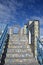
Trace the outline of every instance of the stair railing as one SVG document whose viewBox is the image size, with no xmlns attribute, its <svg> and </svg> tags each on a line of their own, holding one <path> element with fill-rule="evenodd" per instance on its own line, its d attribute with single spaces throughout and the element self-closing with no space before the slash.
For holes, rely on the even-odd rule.
<svg viewBox="0 0 43 65">
<path fill-rule="evenodd" d="M 42 41 L 38 38 L 37 39 L 37 58 L 40 64 L 41 65 L 43 65 L 43 45 Z"/>
<path fill-rule="evenodd" d="M 1 61 L 2 54 L 4 50 L 4 47 L 6 43 L 5 42 L 7 38 L 7 37 L 8 25 L 6 25 L 2 34 L 1 33 L 0 42 L 0 59 Z M 3 27 L 3 24 L 2 25 Z"/>
</svg>

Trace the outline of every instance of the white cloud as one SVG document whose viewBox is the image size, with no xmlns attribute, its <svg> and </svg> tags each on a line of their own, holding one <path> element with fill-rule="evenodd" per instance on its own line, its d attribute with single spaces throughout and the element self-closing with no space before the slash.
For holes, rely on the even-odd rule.
<svg viewBox="0 0 43 65">
<path fill-rule="evenodd" d="M 0 2 L 0 22 L 3 22 L 1 21 L 6 22 L 6 21 L 9 22 L 12 20 L 14 21 L 12 22 L 16 22 L 17 18 L 16 19 L 16 15 L 21 16 L 17 13 L 17 9 L 22 8 L 23 4 L 14 0 L 9 1 L 11 0 L 9 0 L 5 1 L 7 0 L 3 1 L 2 0 L 2 5 Z"/>
</svg>

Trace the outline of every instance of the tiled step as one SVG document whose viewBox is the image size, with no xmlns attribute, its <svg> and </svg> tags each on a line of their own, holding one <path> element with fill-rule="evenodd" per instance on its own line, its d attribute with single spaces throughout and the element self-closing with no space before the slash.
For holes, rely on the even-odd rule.
<svg viewBox="0 0 43 65">
<path fill-rule="evenodd" d="M 21 44 L 21 46 L 9 45 L 8 44 L 8 48 L 25 48 L 26 50 L 26 46 L 22 46 Z"/>
<path fill-rule="evenodd" d="M 11 43 L 7 46 L 27 46 L 27 44 L 21 44 L 19 43 L 20 44 L 13 43 L 15 44 L 12 43 L 11 45 Z"/>
<path fill-rule="evenodd" d="M 13 63 L 13 64 L 14 65 L 41 65 L 36 62 L 32 62 L 34 63 Z M 8 62 L 7 64 L 4 65 L 8 65 L 10 64 Z M 12 64 L 11 62 L 11 64 L 9 65 L 13 65 Z"/>
<path fill-rule="evenodd" d="M 13 37 L 8 40 L 12 41 L 16 41 L 17 40 L 18 42 L 19 38 L 18 37 L 14 38 L 16 37 L 13 38 Z"/>
<path fill-rule="evenodd" d="M 9 53 L 10 55 L 10 53 L 14 54 L 19 53 L 17 54 L 26 53 L 33 54 L 31 52 L 23 51 L 19 52 L 21 51 L 14 51 L 10 52 L 12 51 L 7 51 L 7 53 Z"/>
<path fill-rule="evenodd" d="M 25 54 L 23 53 L 19 54 L 15 53 L 17 54 L 6 54 L 6 58 L 33 58 L 33 55 L 27 53 Z"/>
<path fill-rule="evenodd" d="M 27 41 L 22 41 L 18 40 L 20 41 L 15 41 L 11 40 L 11 42 L 9 39 L 9 44 L 24 44 L 28 44 Z M 13 42 L 14 43 L 12 43 L 12 42 Z"/>
<path fill-rule="evenodd" d="M 26 35 L 25 37 L 21 36 L 22 37 L 18 36 L 10 36 L 11 41 L 12 39 L 16 39 L 19 40 L 17 39 L 23 40 L 27 40 L 27 39 Z"/>
<path fill-rule="evenodd" d="M 32 51 L 27 52 L 29 51 L 17 51 L 11 50 L 13 51 L 9 50 L 6 52 L 9 54 L 16 54 L 16 53 L 20 54 L 24 54 L 28 53 L 28 54 L 32 55 L 34 54 L 30 52 Z"/>
<path fill-rule="evenodd" d="M 11 39 L 13 40 L 9 39 L 9 41 L 15 41 L 15 42 L 19 40 L 21 42 L 28 42 L 28 40 L 24 39 Z"/>
<path fill-rule="evenodd" d="M 33 53 L 27 52 L 15 52 L 17 51 L 13 52 L 15 51 L 10 52 L 12 51 L 7 51 L 8 54 L 17 54 L 15 53 L 19 54 L 23 53 L 22 54 L 28 53 L 33 55 Z"/>
<path fill-rule="evenodd" d="M 16 63 L 27 63 L 27 64 L 32 62 L 36 62 L 33 58 L 31 59 L 5 59 L 5 63 L 10 63 L 8 64 L 13 63 L 11 64 Z"/>
<path fill-rule="evenodd" d="M 22 64 L 23 65 L 23 63 L 27 65 L 28 64 L 32 62 L 36 62 L 35 61 L 33 57 L 33 54 L 32 54 L 30 46 L 28 44 L 28 40 L 26 36 L 13 35 L 11 35 L 9 42 L 9 43 L 6 56 L 5 63 L 5 65 L 6 65 L 6 64 L 11 65 L 9 64 L 14 65 L 12 64 L 17 65 L 21 65 Z"/>
<path fill-rule="evenodd" d="M 11 48 L 6 51 L 8 52 L 16 52 L 14 53 L 19 52 L 27 52 L 31 53 L 31 50 L 23 49 L 20 48 L 14 49 Z"/>
<path fill-rule="evenodd" d="M 19 46 L 25 46 L 29 44 L 24 43 L 26 44 L 22 43 L 24 44 L 20 43 L 19 44 L 17 43 L 9 43 L 9 45 L 10 45 L 14 46 L 12 45 Z"/>
<path fill-rule="evenodd" d="M 21 45 L 17 44 L 10 44 L 9 43 L 8 48 L 26 48 L 31 49 L 29 45 L 25 45 L 23 44 L 24 45 L 19 44 Z"/>
<path fill-rule="evenodd" d="M 31 49 L 29 45 L 27 44 L 9 44 L 8 47 L 11 46 L 9 47 L 13 46 L 18 47 L 23 47 L 24 48 L 25 47 Z"/>
</svg>

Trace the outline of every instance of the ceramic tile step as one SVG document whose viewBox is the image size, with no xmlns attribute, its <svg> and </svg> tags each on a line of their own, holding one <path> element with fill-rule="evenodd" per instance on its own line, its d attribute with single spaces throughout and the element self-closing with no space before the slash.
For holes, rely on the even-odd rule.
<svg viewBox="0 0 43 65">
<path fill-rule="evenodd" d="M 22 51 L 26 50 L 30 50 L 31 52 L 31 49 L 27 48 L 9 48 L 6 50 L 24 50 Z"/>
<path fill-rule="evenodd" d="M 18 35 L 16 38 L 16 36 L 12 36 L 12 38 L 10 35 L 10 39 L 13 39 L 11 38 L 15 39 L 19 39 Z"/>
<path fill-rule="evenodd" d="M 18 38 L 19 39 L 16 38 L 11 38 L 8 40 L 15 40 L 13 41 L 18 40 L 20 39 Z"/>
<path fill-rule="evenodd" d="M 9 37 L 21 37 L 18 35 L 14 35 L 14 34 Z"/>
<path fill-rule="evenodd" d="M 20 40 L 24 41 L 28 41 L 28 39 L 22 39 L 24 38 L 20 39 Z"/>
<path fill-rule="evenodd" d="M 10 49 L 12 48 L 8 49 L 7 50 L 7 51 L 11 51 L 18 52 L 31 52 L 31 50 L 23 49 L 20 48 L 19 50 L 19 48 L 15 49 Z"/>
<path fill-rule="evenodd" d="M 27 63 L 25 64 L 36 62 L 33 58 L 31 59 L 5 59 L 5 64 L 8 63 L 10 64 L 11 62 L 11 64 L 16 63 L 21 63 L 19 64 L 23 63 Z"/>
<path fill-rule="evenodd" d="M 22 43 L 24 44 L 20 43 L 15 44 L 17 43 L 9 43 L 8 47 L 10 45 L 11 46 L 15 45 L 16 46 L 20 46 L 18 45 L 23 46 L 28 46 L 28 44 L 26 44 Z"/>
<path fill-rule="evenodd" d="M 20 50 L 15 49 L 17 50 L 13 49 L 7 49 L 7 52 L 28 52 L 25 50 L 26 51 L 22 51 L 19 49 Z"/>
<path fill-rule="evenodd" d="M 18 44 L 14 43 L 9 43 L 9 45 L 10 45 L 14 46 L 12 45 L 19 46 L 27 46 L 29 44 L 25 44 L 17 43 Z"/>
<path fill-rule="evenodd" d="M 12 45 L 8 45 L 8 48 L 25 48 L 26 50 L 26 46 L 18 46 Z"/>
<path fill-rule="evenodd" d="M 19 39 L 23 40 L 27 40 L 27 38 L 25 36 L 23 39 L 23 37 Z"/>
<path fill-rule="evenodd" d="M 28 42 L 28 40 L 20 40 L 20 42 Z"/>
<path fill-rule="evenodd" d="M 32 59 L 34 57 L 6 57 L 6 59 Z"/>
<path fill-rule="evenodd" d="M 19 56 L 21 54 L 22 57 L 22 55 L 26 56 L 33 57 L 33 54 L 31 53 L 22 53 L 23 52 L 19 53 L 17 52 L 18 53 L 13 52 L 15 53 L 10 53 L 9 51 L 9 54 L 7 51 L 6 57 L 8 53 L 8 56 L 11 55 L 16 55 L 14 56 L 18 55 Z"/>
<path fill-rule="evenodd" d="M 22 62 L 12 62 L 13 63 L 9 62 L 11 63 L 6 62 L 5 65 L 40 65 L 37 61 L 33 59 L 34 60 L 30 60 L 29 58 L 28 62 L 23 62 L 21 61 L 23 60 L 19 60 Z"/>
<path fill-rule="evenodd" d="M 10 36 L 10 39 L 15 38 L 17 38 L 18 40 L 19 36 Z"/>
<path fill-rule="evenodd" d="M 32 50 L 24 45 L 22 46 L 21 44 L 20 46 L 18 45 L 19 46 L 15 45 L 17 46 L 13 45 L 14 46 L 8 45 L 8 49 L 21 49 L 30 50 Z"/>
<path fill-rule="evenodd" d="M 14 54 L 25 54 L 26 53 L 34 55 L 33 54 L 33 53 L 25 51 L 23 52 L 24 51 L 19 52 L 21 51 L 16 51 L 12 52 L 14 51 L 10 52 L 8 50 L 7 54 L 11 54 L 9 53 Z"/>
<path fill-rule="evenodd" d="M 15 50 L 17 51 L 12 50 L 8 50 L 7 53 L 25 53 L 34 54 L 30 51 L 28 51 L 24 50 L 26 51 L 20 50 Z"/>
<path fill-rule="evenodd" d="M 6 52 L 13 52 L 18 53 L 16 52 L 20 53 L 27 52 L 25 53 L 29 52 L 27 53 L 33 53 L 29 50 L 25 50 L 19 49 L 15 49 L 13 50 L 11 49 Z"/>
<path fill-rule="evenodd" d="M 13 38 L 15 37 L 16 39 L 18 37 L 19 38 L 21 36 L 17 35 L 19 36 L 13 35 L 11 35 L 10 38 L 14 37 Z"/>
<path fill-rule="evenodd" d="M 27 59 L 31 58 L 32 59 L 34 57 L 30 56 L 23 56 L 25 55 L 19 56 L 15 56 L 11 55 L 13 56 L 6 56 L 7 59 L 11 58 L 9 59 Z"/>
<path fill-rule="evenodd" d="M 19 37 L 10 37 L 10 41 L 11 40 L 13 39 L 14 40 L 19 40 Z"/>
<path fill-rule="evenodd" d="M 16 40 L 11 39 L 13 40 L 10 40 L 9 38 L 9 42 L 18 42 L 17 38 Z"/>
<path fill-rule="evenodd" d="M 27 38 L 26 37 L 22 38 L 24 37 L 20 38 L 22 37 L 10 37 L 10 40 L 14 39 L 12 40 L 16 39 L 19 40 L 17 39 L 23 40 L 27 40 Z"/>
<path fill-rule="evenodd" d="M 9 50 L 6 52 L 12 54 L 10 53 L 14 54 L 12 53 L 16 54 L 16 53 L 20 54 L 23 53 L 21 54 L 26 53 L 33 54 L 33 53 L 29 51 L 30 52 L 26 51 L 15 51 Z"/>
<path fill-rule="evenodd" d="M 13 65 L 37 65 L 41 65 L 39 63 L 35 62 L 31 63 L 13 63 Z M 4 65 L 12 65 L 12 64 L 7 63 Z"/>
<path fill-rule="evenodd" d="M 24 41 L 11 41 L 13 40 L 9 41 L 9 44 L 28 44 L 26 40 L 26 42 Z"/>
<path fill-rule="evenodd" d="M 24 41 L 16 40 L 18 41 L 13 40 L 9 40 L 9 42 L 18 43 L 23 43 L 21 42 L 26 43 L 28 41 Z"/>
<path fill-rule="evenodd" d="M 10 35 L 10 39 L 14 38 L 18 39 L 20 37 L 16 36 L 12 36 L 12 38 Z"/>
<path fill-rule="evenodd" d="M 24 47 L 26 46 L 20 47 L 22 46 L 18 47 L 20 46 L 10 46 L 12 47 L 8 46 L 8 49 L 21 49 L 32 50 L 29 48 Z"/>
<path fill-rule="evenodd" d="M 7 53 L 32 53 L 29 49 L 29 51 L 24 50 L 26 51 L 20 50 L 15 50 L 17 51 L 11 50 L 7 50 Z"/>
<path fill-rule="evenodd" d="M 13 57 L 19 58 L 17 57 L 21 58 L 19 57 L 25 57 L 29 58 L 30 56 L 30 58 L 34 56 L 32 55 L 27 53 L 25 54 L 21 54 L 23 53 L 19 54 L 15 53 L 17 54 L 6 54 L 6 57 L 9 58 L 15 58 Z"/>
<path fill-rule="evenodd" d="M 7 51 L 11 51 L 18 52 L 31 52 L 32 53 L 31 49 L 25 48 L 8 48 Z"/>
<path fill-rule="evenodd" d="M 28 58 L 32 59 L 34 57 L 6 57 L 6 59 L 30 59 Z"/>
<path fill-rule="evenodd" d="M 20 36 L 21 38 L 26 39 L 28 37 L 26 36 Z"/>
<path fill-rule="evenodd" d="M 19 44 L 13 43 L 15 44 L 11 43 L 13 44 L 9 43 L 8 47 L 10 45 L 11 46 L 15 45 L 16 46 L 27 46 L 29 44 L 23 44 L 17 43 Z"/>
</svg>

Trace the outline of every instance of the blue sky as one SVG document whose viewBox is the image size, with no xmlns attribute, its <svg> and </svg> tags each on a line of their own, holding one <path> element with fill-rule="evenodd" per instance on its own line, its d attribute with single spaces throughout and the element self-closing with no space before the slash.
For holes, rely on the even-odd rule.
<svg viewBox="0 0 43 65">
<path fill-rule="evenodd" d="M 41 33 L 40 33 L 42 37 L 43 33 L 42 30 L 43 32 L 43 0 L 0 0 L 0 22 L 9 23 L 10 25 L 15 24 L 20 24 L 22 27 L 25 22 L 26 24 L 28 20 L 32 20 L 36 19 L 40 21 L 40 29 Z"/>
</svg>

